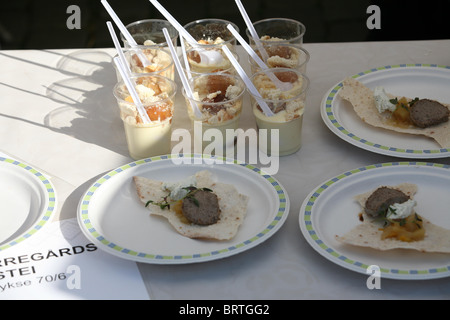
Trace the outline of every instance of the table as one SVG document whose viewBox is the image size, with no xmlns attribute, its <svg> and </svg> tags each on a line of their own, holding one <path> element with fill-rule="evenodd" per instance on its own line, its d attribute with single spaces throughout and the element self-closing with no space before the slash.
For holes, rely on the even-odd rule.
<svg viewBox="0 0 450 320">
<path fill-rule="evenodd" d="M 306 72 L 311 81 L 304 121 L 303 146 L 298 153 L 280 158 L 280 170 L 275 176 L 287 190 L 291 203 L 288 219 L 278 233 L 262 244 L 246 252 L 224 259 L 199 264 L 179 265 L 161 265 L 139 264 L 139 268 L 151 298 L 158 299 L 443 299 L 450 298 L 450 278 L 421 281 L 412 281 L 381 279 L 381 289 L 369 290 L 366 285 L 367 276 L 347 270 L 328 261 L 318 254 L 307 244 L 299 229 L 298 216 L 302 202 L 312 189 L 322 182 L 340 173 L 370 164 L 394 161 L 399 159 L 366 151 L 344 142 L 327 129 L 320 116 L 319 107 L 323 96 L 329 88 L 347 76 L 375 67 L 404 63 L 433 63 L 450 66 L 450 40 L 427 41 L 338 43 L 313 43 L 303 45 L 312 55 Z M 0 77 L 0 151 L 39 169 L 51 178 L 57 191 L 59 206 L 55 220 L 75 217 L 79 199 L 88 186 L 105 172 L 132 161 L 128 154 L 122 125 L 112 91 L 117 78 L 110 59 L 115 53 L 113 48 L 95 49 L 0 51 L 0 63 L 2 70 Z M 182 109 L 174 123 L 175 127 L 189 127 L 187 115 Z M 255 126 L 251 113 L 247 107 L 241 122 L 244 128 Z M 450 158 L 429 161 L 450 164 Z M 177 108 L 185 107 L 178 93 Z M 240 56 L 244 54 L 242 48 L 238 48 Z"/>
</svg>

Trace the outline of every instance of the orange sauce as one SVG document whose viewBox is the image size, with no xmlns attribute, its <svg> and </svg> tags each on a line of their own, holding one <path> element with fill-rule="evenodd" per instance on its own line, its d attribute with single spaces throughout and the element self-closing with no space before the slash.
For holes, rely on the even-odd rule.
<svg viewBox="0 0 450 320">
<path fill-rule="evenodd" d="M 401 222 L 397 221 L 392 222 L 390 225 L 384 228 L 381 237 L 382 240 L 389 238 L 397 239 L 398 240 L 408 242 L 423 240 L 425 235 L 425 231 L 422 220 L 419 215 L 412 214 Z"/>
</svg>

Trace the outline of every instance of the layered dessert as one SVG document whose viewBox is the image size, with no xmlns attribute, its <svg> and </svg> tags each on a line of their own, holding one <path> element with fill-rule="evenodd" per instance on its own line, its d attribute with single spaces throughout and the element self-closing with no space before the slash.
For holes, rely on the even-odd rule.
<svg viewBox="0 0 450 320">
<path fill-rule="evenodd" d="M 230 24 L 238 31 L 238 27 L 234 24 L 228 21 L 219 19 L 205 19 L 203 20 L 195 21 L 188 24 L 184 27 L 189 33 L 200 45 L 213 46 L 229 45 L 233 46 L 236 44 L 236 40 L 232 34 L 227 28 L 227 25 Z M 186 48 L 188 48 L 192 45 L 186 42 Z"/>
<path fill-rule="evenodd" d="M 192 22 L 184 27 L 197 42 L 195 45 L 186 41 L 184 41 L 190 70 L 194 75 L 198 74 L 222 72 L 228 72 L 233 73 L 234 69 L 222 49 L 225 45 L 229 48 L 231 52 L 235 51 L 234 47 L 237 41 L 227 27 L 230 22 L 218 19 L 206 19 Z"/>
<path fill-rule="evenodd" d="M 207 130 L 211 128 L 219 129 L 224 141 L 226 136 L 226 129 L 238 129 L 239 121 L 242 109 L 243 95 L 245 88 L 244 83 L 238 77 L 226 74 L 209 74 L 191 78 L 191 84 L 193 92 L 193 100 L 186 97 L 187 108 L 190 119 L 194 122 L 200 122 L 202 125 L 202 139 L 203 141 L 203 133 Z M 197 118 L 192 107 L 191 103 L 195 103 L 198 107 L 202 117 Z"/>
<path fill-rule="evenodd" d="M 189 50 L 186 53 L 190 71 L 193 75 L 195 75 L 210 73 L 227 73 L 234 74 L 235 70 L 232 64 L 225 54 L 221 48 L 217 48 L 199 49 L 193 48 Z M 235 55 L 236 60 L 238 55 Z"/>
<path fill-rule="evenodd" d="M 306 71 L 306 65 L 309 60 L 309 53 L 304 49 L 299 46 L 287 44 L 275 44 L 265 45 L 264 44 L 264 48 L 267 53 L 268 58 L 265 62 L 269 68 L 286 68 L 295 69 L 303 73 L 307 72 Z M 254 60 L 250 57 L 249 59 L 251 64 L 252 72 L 255 73 L 261 69 L 259 67 Z M 256 47 L 254 49 L 255 51 L 260 58 L 263 59 L 261 54 Z"/>
<path fill-rule="evenodd" d="M 123 83 L 119 83 L 115 88 L 114 92 L 119 104 L 120 112 L 120 116 L 123 121 L 130 156 L 134 159 L 140 159 L 152 156 L 170 153 L 171 139 L 171 126 L 174 108 L 173 98 L 176 92 L 176 84 L 172 81 L 166 78 L 158 76 L 149 76 L 145 77 L 137 77 L 133 79 L 136 84 L 136 90 L 150 120 L 150 123 L 146 123 L 142 120 L 131 96 Z"/>
<path fill-rule="evenodd" d="M 148 40 L 144 42 L 144 46 L 138 47 L 145 56 L 150 63 L 148 66 L 144 66 L 136 51 L 137 50 L 132 49 L 125 52 L 125 57 L 129 63 L 130 69 L 132 73 L 154 73 L 168 78 L 174 81 L 174 64 L 171 55 L 166 51 L 156 46 L 154 42 Z"/>
<path fill-rule="evenodd" d="M 260 41 L 265 44 L 275 41 L 294 44 L 302 44 L 304 35 L 306 30 L 305 26 L 300 22 L 292 19 L 286 18 L 271 18 L 262 20 L 253 23 L 253 26 L 260 38 Z M 246 33 L 249 38 L 251 44 L 253 44 L 254 40 L 249 30 L 247 28 Z"/>
<path fill-rule="evenodd" d="M 277 143 L 279 155 L 286 155 L 291 154 L 299 150 L 301 146 L 301 136 L 303 116 L 306 99 L 306 92 L 308 85 L 308 79 L 299 72 L 289 69 L 281 68 L 274 72 L 275 76 L 282 82 L 291 84 L 291 89 L 284 91 L 279 89 L 264 72 L 258 72 L 252 78 L 253 83 L 268 106 L 274 114 L 273 116 L 267 116 L 263 111 L 257 100 L 253 98 L 253 112 L 255 116 L 258 128 L 268 130 L 266 139 L 263 134 L 259 136 L 264 140 L 260 141 L 260 146 L 264 152 L 271 154 Z M 271 135 L 271 130 L 278 130 L 279 141 L 273 141 L 270 139 Z"/>
</svg>

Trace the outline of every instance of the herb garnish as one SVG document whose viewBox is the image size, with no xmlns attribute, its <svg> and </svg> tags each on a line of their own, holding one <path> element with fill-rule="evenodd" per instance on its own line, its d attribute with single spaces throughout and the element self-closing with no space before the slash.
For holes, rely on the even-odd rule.
<svg viewBox="0 0 450 320">
<path fill-rule="evenodd" d="M 389 100 L 392 104 L 402 107 L 407 109 L 407 108 L 412 106 L 412 105 L 418 101 L 419 101 L 419 98 L 417 97 L 412 100 L 406 103 L 406 104 L 399 101 L 398 98 L 394 98 Z"/>
<path fill-rule="evenodd" d="M 181 199 L 187 198 L 191 199 L 196 206 L 199 207 L 199 202 L 195 197 L 195 193 L 199 191 L 200 190 L 204 191 L 213 192 L 214 191 L 208 188 L 199 188 L 192 186 L 181 188 L 189 192 Z M 168 200 L 169 196 L 165 196 L 160 202 L 156 202 L 152 200 L 147 201 L 147 202 L 144 207 L 148 207 L 149 204 L 153 204 L 159 206 L 162 210 L 166 209 L 166 208 L 170 210 L 170 206 L 171 204 Z"/>
<path fill-rule="evenodd" d="M 146 202 L 145 207 L 148 207 L 149 204 L 152 204 L 157 205 L 162 209 L 168 208 L 170 211 L 170 204 L 167 199 L 168 197 L 167 195 L 166 198 L 165 196 L 161 202 L 156 202 L 152 200 L 147 201 L 147 204 Z"/>
<path fill-rule="evenodd" d="M 196 206 L 199 207 L 199 202 L 195 197 L 195 193 L 199 191 L 200 190 L 204 191 L 213 192 L 211 189 L 207 188 L 197 188 L 192 186 L 190 187 L 182 188 L 190 192 L 183 198 L 186 198 L 191 199 Z"/>
<path fill-rule="evenodd" d="M 400 226 L 404 226 L 407 222 L 407 219 L 409 216 L 407 218 L 395 219 L 391 219 L 387 217 L 388 213 L 389 212 L 390 212 L 395 215 L 396 213 L 396 209 L 389 206 L 388 208 L 383 210 L 383 209 L 378 212 L 377 220 L 380 221 L 384 222 L 384 227 L 388 226 L 390 224 L 395 223 L 399 223 Z M 420 230 L 421 226 L 417 221 L 421 222 L 422 220 L 418 215 L 418 214 L 414 212 L 414 220 L 410 222 L 414 223 Z"/>
</svg>

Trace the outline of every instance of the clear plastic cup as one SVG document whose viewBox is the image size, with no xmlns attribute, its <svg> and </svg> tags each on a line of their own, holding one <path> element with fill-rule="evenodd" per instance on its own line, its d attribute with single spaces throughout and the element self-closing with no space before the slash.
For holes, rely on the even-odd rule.
<svg viewBox="0 0 450 320">
<path fill-rule="evenodd" d="M 186 53 L 187 59 L 189 66 L 189 70 L 192 76 L 197 76 L 202 74 L 215 73 L 223 73 L 236 74 L 236 70 L 222 49 L 219 46 L 218 48 L 200 49 L 203 53 L 207 51 L 210 52 L 215 50 L 215 54 L 206 54 L 209 56 L 214 56 L 215 58 L 208 61 L 203 61 L 198 53 L 198 49 L 194 48 L 189 49 Z M 239 61 L 239 56 L 235 53 L 233 53 L 234 57 Z"/>
<path fill-rule="evenodd" d="M 306 75 L 306 68 L 310 58 L 310 55 L 308 51 L 299 45 L 294 44 L 280 43 L 272 43 L 263 45 L 269 57 L 265 62 L 268 68 L 287 68 L 294 69 Z M 255 73 L 261 70 L 261 69 L 251 56 L 249 56 L 249 63 L 251 67 L 251 72 Z M 254 47 L 255 52 L 261 57 L 255 45 Z"/>
<path fill-rule="evenodd" d="M 260 108 L 254 95 L 251 95 L 253 113 L 255 117 L 258 130 L 265 129 L 263 133 L 259 132 L 259 144 L 260 150 L 267 154 L 276 155 L 278 149 L 278 155 L 281 156 L 292 154 L 296 152 L 301 148 L 302 142 L 302 131 L 303 115 L 306 103 L 306 95 L 309 85 L 309 79 L 303 74 L 294 69 L 281 68 L 271 69 L 282 82 L 288 82 L 292 84 L 292 88 L 287 91 L 280 91 L 270 79 L 262 70 L 252 75 L 251 80 L 264 100 L 275 114 L 272 116 L 266 116 Z M 272 136 L 276 137 L 278 135 L 278 140 L 271 140 Z"/>
<path fill-rule="evenodd" d="M 204 19 L 193 21 L 185 25 L 184 27 L 189 34 L 197 41 L 197 45 L 200 44 L 202 48 L 208 49 L 213 48 L 218 46 L 227 45 L 232 52 L 235 52 L 235 48 L 237 40 L 236 39 L 231 32 L 227 29 L 227 25 L 230 24 L 239 32 L 237 25 L 229 21 L 221 19 L 209 18 L 211 19 Z M 193 46 L 185 39 L 183 37 L 186 50 L 190 49 Z"/>
<path fill-rule="evenodd" d="M 162 47 L 166 47 L 168 46 L 164 35 L 162 29 L 167 28 L 170 37 L 175 47 L 177 45 L 178 33 L 176 29 L 166 20 L 158 19 L 147 19 L 145 20 L 141 20 L 128 24 L 126 28 L 134 39 L 138 45 L 144 45 L 144 41 L 151 40 L 155 44 Z M 121 38 L 124 44 L 125 49 L 131 47 L 123 35 L 121 33 Z"/>
<path fill-rule="evenodd" d="M 284 43 L 298 44 L 301 45 L 303 44 L 303 38 L 306 31 L 306 27 L 300 22 L 292 19 L 284 18 L 270 18 L 254 22 L 253 25 L 260 39 L 263 44 L 267 44 L 273 41 L 278 41 Z M 249 38 L 249 42 L 251 45 L 255 43 L 247 27 L 246 34 Z"/>
<path fill-rule="evenodd" d="M 135 48 L 124 49 L 124 55 L 126 60 L 131 71 L 131 75 L 138 75 L 144 73 L 151 75 L 160 75 L 168 78 L 175 81 L 175 69 L 173 59 L 170 53 L 160 47 L 156 46 L 139 46 Z M 141 50 L 147 58 L 151 65 L 144 67 L 137 54 L 137 50 Z M 118 81 L 122 80 L 121 76 L 118 70 L 116 68 L 116 72 Z"/>
<path fill-rule="evenodd" d="M 194 77 L 188 80 L 194 94 L 194 99 L 189 98 L 183 88 L 183 92 L 186 100 L 188 114 L 194 131 L 194 142 L 198 145 L 202 145 L 202 152 L 205 152 L 205 148 L 212 142 L 208 139 L 203 139 L 210 135 L 217 136 L 221 139 L 222 143 L 220 150 L 215 150 L 217 154 L 224 155 L 229 148 L 234 148 L 235 139 L 226 139 L 230 137 L 227 133 L 227 129 L 235 130 L 239 128 L 239 120 L 241 115 L 245 85 L 243 81 L 237 76 L 228 74 L 214 74 L 206 74 Z M 191 103 L 196 103 L 201 112 L 201 118 L 197 118 L 192 107 Z"/>
<path fill-rule="evenodd" d="M 171 151 L 171 127 L 174 109 L 174 99 L 177 89 L 176 83 L 168 78 L 156 75 L 142 75 L 138 76 L 132 76 L 130 79 L 136 83 L 136 89 L 152 123 L 143 123 L 140 117 L 136 107 L 124 83 L 120 82 L 115 86 L 113 92 L 118 104 L 120 112 L 120 116 L 123 122 L 129 153 L 132 158 L 136 160 L 163 154 L 169 154 Z"/>
</svg>

